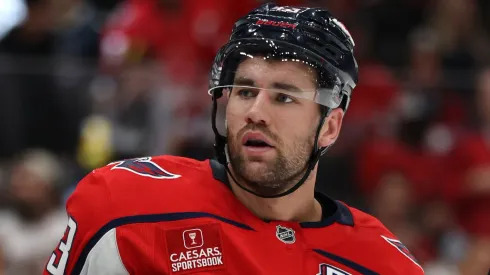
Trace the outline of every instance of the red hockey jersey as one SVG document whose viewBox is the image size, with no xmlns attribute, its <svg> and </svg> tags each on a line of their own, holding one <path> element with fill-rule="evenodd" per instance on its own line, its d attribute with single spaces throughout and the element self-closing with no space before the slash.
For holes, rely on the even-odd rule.
<svg viewBox="0 0 490 275">
<path fill-rule="evenodd" d="M 321 202 L 325 215 L 321 222 L 304 222 L 264 221 L 253 215 L 231 192 L 224 167 L 214 160 L 200 161 L 170 156 L 119 161 L 95 170 L 82 180 L 67 202 L 68 226 L 64 236 L 48 261 L 44 274 L 99 274 L 109 275 L 122 274 L 295 274 L 327 275 L 358 274 L 368 275 L 381 274 L 395 274 L 414 275 L 423 274 L 423 270 L 403 244 L 376 219 L 344 204 L 319 194 L 316 198 Z"/>
</svg>

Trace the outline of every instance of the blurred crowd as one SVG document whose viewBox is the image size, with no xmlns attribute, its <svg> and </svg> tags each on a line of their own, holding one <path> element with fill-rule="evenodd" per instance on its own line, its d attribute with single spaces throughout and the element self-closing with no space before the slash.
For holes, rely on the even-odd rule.
<svg viewBox="0 0 490 275">
<path fill-rule="evenodd" d="M 210 99 L 206 93 L 210 66 L 218 48 L 227 39 L 234 21 L 264 1 L 252 0 L 1 0 L 0 8 L 0 275 L 20 275 L 39 274 L 63 232 L 67 221 L 64 203 L 80 179 L 92 169 L 122 158 L 164 154 L 171 154 L 203 159 L 213 157 L 213 137 L 210 124 Z M 429 275 L 487 274 L 490 268 L 490 16 L 490 1 L 479 0 L 278 0 L 279 4 L 324 6 L 344 22 L 356 41 L 356 55 L 360 68 L 360 83 L 356 88 L 338 141 L 321 161 L 317 187 L 328 194 L 376 216 L 406 244 Z"/>
</svg>

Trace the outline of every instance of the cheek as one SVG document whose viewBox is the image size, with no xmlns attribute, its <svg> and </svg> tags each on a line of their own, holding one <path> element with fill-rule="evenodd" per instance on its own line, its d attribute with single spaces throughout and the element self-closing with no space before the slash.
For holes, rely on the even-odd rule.
<svg viewBox="0 0 490 275">
<path fill-rule="evenodd" d="M 230 111 L 230 108 L 227 108 L 226 113 L 225 121 L 224 122 L 226 131 L 230 132 L 234 135 L 236 135 L 236 132 L 241 128 L 239 127 L 243 127 L 244 121 L 235 111 Z"/>
<path fill-rule="evenodd" d="M 318 118 L 313 115 L 305 114 L 304 110 L 303 112 L 296 112 L 288 114 L 277 115 L 275 120 L 275 124 L 284 131 L 290 133 L 294 136 L 299 138 L 300 137 L 310 136 L 312 132 L 315 132 L 318 125 Z"/>
<path fill-rule="evenodd" d="M 278 136 L 284 145 L 282 149 L 287 151 L 297 147 L 302 147 L 306 144 L 313 143 L 315 130 L 312 127 L 311 123 L 299 122 L 285 121 L 277 132 Z"/>
</svg>

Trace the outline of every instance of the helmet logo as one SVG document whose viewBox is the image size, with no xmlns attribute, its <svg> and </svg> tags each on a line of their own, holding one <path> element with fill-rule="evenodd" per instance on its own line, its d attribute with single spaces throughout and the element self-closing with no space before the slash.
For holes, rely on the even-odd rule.
<svg viewBox="0 0 490 275">
<path fill-rule="evenodd" d="M 297 24 L 294 24 L 280 21 L 276 21 L 259 19 L 256 23 L 258 25 L 267 25 L 279 27 L 295 29 L 297 26 Z"/>
</svg>

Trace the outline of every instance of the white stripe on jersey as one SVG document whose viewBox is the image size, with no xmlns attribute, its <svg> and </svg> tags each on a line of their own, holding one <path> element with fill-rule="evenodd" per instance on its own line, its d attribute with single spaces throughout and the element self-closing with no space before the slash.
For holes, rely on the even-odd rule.
<svg viewBox="0 0 490 275">
<path fill-rule="evenodd" d="M 119 252 L 117 244 L 116 235 L 116 230 L 117 229 L 113 228 L 104 235 L 91 250 L 88 255 L 81 272 L 80 275 L 94 275 L 98 274 L 111 275 L 129 275 L 129 273 L 122 262 Z"/>
</svg>

